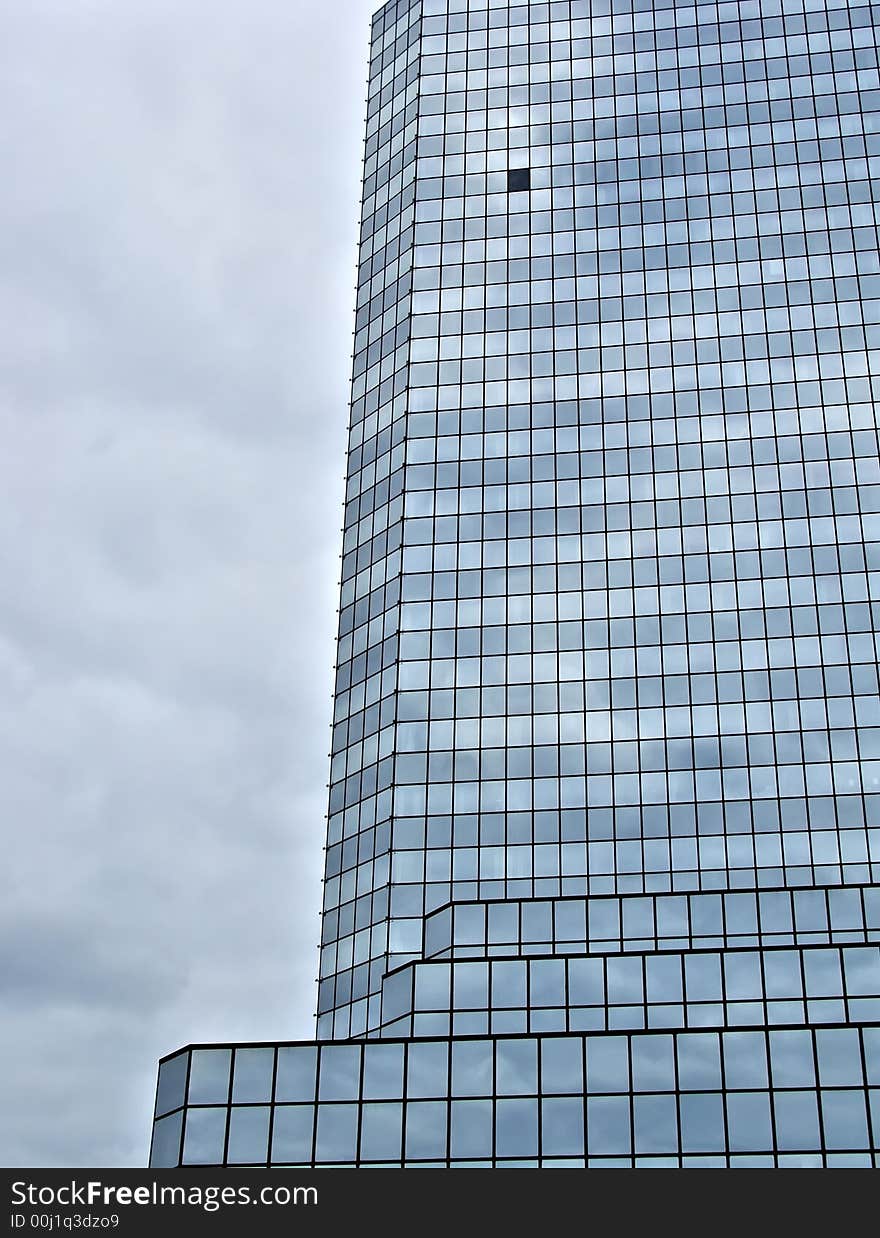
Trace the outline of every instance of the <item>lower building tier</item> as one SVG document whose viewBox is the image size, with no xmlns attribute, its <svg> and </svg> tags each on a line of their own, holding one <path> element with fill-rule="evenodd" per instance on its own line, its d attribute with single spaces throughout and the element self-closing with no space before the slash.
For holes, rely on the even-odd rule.
<svg viewBox="0 0 880 1238">
<path fill-rule="evenodd" d="M 384 976 L 382 991 L 382 1023 L 378 1034 L 384 1038 L 626 1030 L 801 1026 L 825 1024 L 869 1024 L 880 1019 L 880 945 L 857 945 L 840 947 L 772 948 L 592 956 L 511 958 L 447 962 L 431 960 L 406 965 Z"/>
<path fill-rule="evenodd" d="M 880 1022 L 842 1025 L 812 1023 L 804 1026 L 467 1036 L 355 1042 L 191 1046 L 161 1061 L 150 1166 L 433 1167 L 880 1167 Z"/>
</svg>

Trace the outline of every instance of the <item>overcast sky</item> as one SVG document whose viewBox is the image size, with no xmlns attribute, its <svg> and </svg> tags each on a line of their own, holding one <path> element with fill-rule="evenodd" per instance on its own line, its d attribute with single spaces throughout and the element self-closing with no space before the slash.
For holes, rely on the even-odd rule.
<svg viewBox="0 0 880 1238">
<path fill-rule="evenodd" d="M 0 1163 L 6 1166 L 145 1166 L 158 1057 L 190 1041 L 313 1037 L 320 892 L 369 19 L 379 0 L 0 0 L 0 433 L 0 830 Z"/>
</svg>

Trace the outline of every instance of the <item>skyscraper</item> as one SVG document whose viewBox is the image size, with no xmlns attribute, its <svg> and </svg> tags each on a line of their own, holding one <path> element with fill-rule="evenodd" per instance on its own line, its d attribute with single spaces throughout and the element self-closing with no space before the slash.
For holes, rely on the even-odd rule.
<svg viewBox="0 0 880 1238">
<path fill-rule="evenodd" d="M 190 1047 L 161 1062 L 152 1164 L 880 1165 L 880 468 L 876 419 L 880 379 L 880 84 L 876 5 L 844 0 L 560 0 L 507 7 L 490 0 L 392 0 L 373 21 L 316 1045 Z"/>
</svg>

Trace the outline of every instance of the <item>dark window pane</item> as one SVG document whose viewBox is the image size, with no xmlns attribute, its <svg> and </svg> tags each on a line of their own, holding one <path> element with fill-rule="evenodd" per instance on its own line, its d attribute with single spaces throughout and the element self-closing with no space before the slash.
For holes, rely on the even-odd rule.
<svg viewBox="0 0 880 1238">
<path fill-rule="evenodd" d="M 183 1105 L 185 1096 L 186 1075 L 189 1058 L 189 1053 L 183 1053 L 160 1064 L 156 1106 L 157 1117 Z"/>
<path fill-rule="evenodd" d="M 155 1122 L 150 1161 L 150 1167 L 161 1168 L 177 1167 L 180 1159 L 180 1142 L 183 1114 L 179 1112 Z"/>
</svg>

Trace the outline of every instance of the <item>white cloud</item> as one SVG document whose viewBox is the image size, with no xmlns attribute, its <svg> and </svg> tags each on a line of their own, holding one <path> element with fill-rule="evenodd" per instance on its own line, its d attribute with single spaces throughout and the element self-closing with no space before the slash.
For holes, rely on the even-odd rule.
<svg viewBox="0 0 880 1238">
<path fill-rule="evenodd" d="M 369 5 L 362 0 L 132 2 L 27 0 L 5 16 L 0 95 L 0 158 L 16 172 L 0 206 L 0 473 L 0 745 L 3 864 L 0 874 L 0 1043 L 6 1068 L 0 1090 L 0 1162 L 10 1166 L 136 1165 L 145 1163 L 157 1057 L 188 1041 L 311 1035 L 330 706 Z"/>
</svg>

